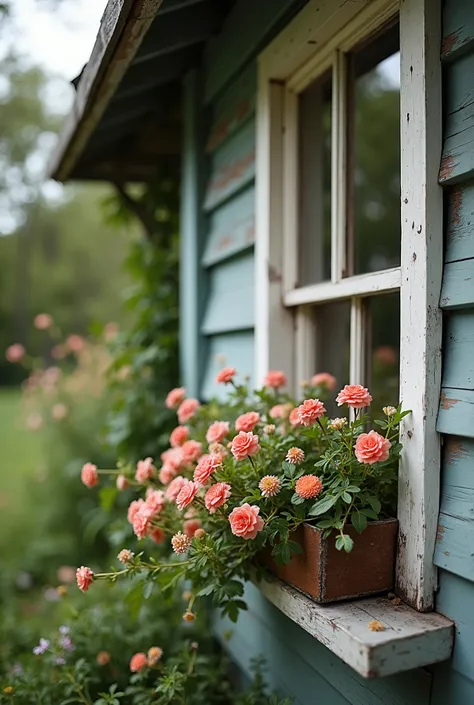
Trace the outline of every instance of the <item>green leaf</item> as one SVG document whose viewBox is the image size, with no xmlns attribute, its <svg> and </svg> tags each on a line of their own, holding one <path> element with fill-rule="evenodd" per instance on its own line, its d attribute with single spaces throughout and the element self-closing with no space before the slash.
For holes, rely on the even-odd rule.
<svg viewBox="0 0 474 705">
<path fill-rule="evenodd" d="M 144 584 L 142 593 L 144 598 L 147 599 L 151 596 L 152 592 L 153 592 L 154 584 L 152 581 L 148 581 Z"/>
<path fill-rule="evenodd" d="M 294 505 L 299 505 L 304 503 L 305 499 L 299 495 L 296 492 L 292 495 L 291 502 Z"/>
<path fill-rule="evenodd" d="M 316 527 L 322 529 L 332 528 L 334 525 L 334 519 L 330 518 L 332 519 L 328 519 L 320 520 L 320 521 L 316 523 Z"/>
<path fill-rule="evenodd" d="M 368 502 L 371 506 L 374 511 L 377 515 L 380 513 L 381 509 L 381 504 L 378 498 L 374 496 L 370 496 L 366 498 Z"/>
<path fill-rule="evenodd" d="M 336 549 L 340 551 L 343 549 L 347 553 L 351 552 L 353 545 L 353 541 L 349 535 L 345 534 L 338 536 L 336 540 Z"/>
<path fill-rule="evenodd" d="M 342 493 L 342 497 L 343 501 L 349 504 L 351 503 L 352 499 L 351 495 L 347 492 Z"/>
<path fill-rule="evenodd" d="M 337 498 L 333 496 L 329 496 L 320 500 L 313 505 L 308 514 L 312 516 L 317 516 L 323 514 L 327 511 L 332 507 L 333 507 L 337 500 Z"/>
<path fill-rule="evenodd" d="M 362 533 L 367 526 L 367 518 L 362 512 L 356 511 L 351 514 L 351 522 L 355 529 L 358 533 Z"/>
</svg>

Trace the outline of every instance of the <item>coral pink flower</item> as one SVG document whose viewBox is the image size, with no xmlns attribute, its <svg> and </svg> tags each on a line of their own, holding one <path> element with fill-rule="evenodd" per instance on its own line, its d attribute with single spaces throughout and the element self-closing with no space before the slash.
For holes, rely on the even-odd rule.
<svg viewBox="0 0 474 705">
<path fill-rule="evenodd" d="M 313 498 L 319 495 L 322 490 L 323 485 L 319 477 L 312 475 L 304 475 L 298 479 L 296 483 L 295 490 L 298 495 L 306 499 Z"/>
<path fill-rule="evenodd" d="M 121 474 L 120 473 L 117 477 L 116 482 L 116 486 L 119 491 L 123 491 L 129 488 L 130 484 L 129 481 L 125 475 Z"/>
<path fill-rule="evenodd" d="M 229 516 L 229 521 L 232 533 L 237 536 L 246 539 L 254 539 L 259 531 L 261 531 L 264 527 L 264 523 L 262 519 L 259 515 L 260 509 L 258 506 L 252 506 L 246 503 L 238 507 L 236 507 Z"/>
<path fill-rule="evenodd" d="M 183 445 L 187 440 L 189 433 L 188 427 L 183 426 L 177 426 L 172 432 L 170 436 L 170 445 L 173 447 L 178 447 Z"/>
<path fill-rule="evenodd" d="M 165 540 L 165 533 L 162 528 L 156 527 L 152 527 L 148 532 L 148 536 L 154 543 L 159 544 L 163 544 Z"/>
<path fill-rule="evenodd" d="M 182 447 L 183 457 L 185 464 L 194 462 L 201 456 L 202 452 L 202 444 L 195 440 L 189 440 L 184 443 Z"/>
<path fill-rule="evenodd" d="M 309 426 L 313 424 L 322 416 L 326 413 L 326 410 L 323 403 L 317 399 L 304 400 L 303 404 L 298 407 L 298 417 L 302 425 Z"/>
<path fill-rule="evenodd" d="M 314 375 L 311 379 L 311 386 L 316 387 L 321 386 L 325 388 L 329 391 L 331 391 L 335 389 L 337 381 L 335 377 L 329 373 L 323 372 Z"/>
<path fill-rule="evenodd" d="M 209 444 L 214 443 L 220 443 L 229 432 L 229 422 L 216 421 L 209 426 L 206 435 L 206 440 Z"/>
<path fill-rule="evenodd" d="M 143 483 L 151 479 L 156 470 L 155 466 L 153 464 L 153 459 L 150 457 L 148 457 L 144 460 L 138 461 L 135 476 L 137 482 Z"/>
<path fill-rule="evenodd" d="M 178 495 L 185 484 L 190 481 L 181 476 L 176 476 L 170 483 L 168 487 L 165 492 L 166 499 L 172 502 L 175 502 Z"/>
<path fill-rule="evenodd" d="M 131 551 L 127 549 L 122 549 L 117 556 L 118 560 L 124 565 L 131 562 L 133 559 L 135 554 Z"/>
<path fill-rule="evenodd" d="M 210 514 L 214 514 L 220 506 L 224 504 L 231 495 L 231 487 L 228 483 L 220 482 L 211 486 L 207 491 L 205 497 L 205 505 Z"/>
<path fill-rule="evenodd" d="M 302 424 L 301 423 L 299 417 L 299 413 L 298 408 L 294 408 L 290 413 L 289 417 L 289 421 L 291 425 L 293 428 L 298 426 Z"/>
<path fill-rule="evenodd" d="M 89 463 L 85 463 L 81 470 L 81 480 L 86 487 L 91 488 L 99 483 L 99 479 L 96 465 Z"/>
<path fill-rule="evenodd" d="M 362 408 L 370 405 L 372 398 L 367 388 L 365 388 L 361 385 L 346 385 L 339 393 L 336 399 L 339 407 L 344 403 L 353 408 Z"/>
<path fill-rule="evenodd" d="M 261 449 L 259 443 L 259 437 L 250 432 L 246 433 L 241 431 L 232 441 L 231 452 L 236 460 L 243 460 L 250 456 L 254 456 Z"/>
<path fill-rule="evenodd" d="M 71 334 L 66 340 L 66 345 L 68 349 L 72 352 L 79 352 L 83 350 L 85 346 L 85 340 L 82 336 L 75 334 Z"/>
<path fill-rule="evenodd" d="M 276 496 L 280 491 L 281 487 L 281 483 L 278 477 L 273 475 L 266 475 L 260 480 L 259 485 L 259 489 L 261 490 L 262 496 L 266 498 Z"/>
<path fill-rule="evenodd" d="M 128 508 L 127 517 L 128 522 L 132 524 L 134 519 L 140 508 L 144 502 L 143 499 L 138 499 L 140 500 L 135 500 L 131 502 Z"/>
<path fill-rule="evenodd" d="M 180 405 L 177 412 L 179 424 L 185 423 L 193 417 L 200 406 L 198 400 L 194 399 L 185 399 Z"/>
<path fill-rule="evenodd" d="M 149 666 L 152 666 L 156 664 L 161 658 L 163 654 L 163 650 L 159 647 L 154 646 L 154 647 L 149 648 L 147 655 L 148 663 Z"/>
<path fill-rule="evenodd" d="M 191 481 L 184 484 L 176 498 L 176 504 L 177 508 L 181 511 L 192 503 L 199 489 L 199 485 Z"/>
<path fill-rule="evenodd" d="M 51 413 L 53 419 L 57 421 L 63 420 L 67 416 L 68 412 L 68 408 L 64 404 L 60 403 L 57 403 L 53 405 Z"/>
<path fill-rule="evenodd" d="M 137 672 L 141 670 L 147 666 L 148 662 L 147 657 L 145 653 L 139 652 L 140 653 L 135 653 L 132 657 L 130 661 L 129 667 L 131 672 Z"/>
<path fill-rule="evenodd" d="M 269 414 L 270 417 L 276 419 L 281 418 L 283 415 L 283 404 L 277 404 L 270 409 Z"/>
<path fill-rule="evenodd" d="M 387 460 L 389 456 L 389 452 L 391 445 L 390 441 L 382 436 L 374 430 L 372 430 L 368 433 L 364 433 L 359 436 L 354 447 L 357 460 L 361 463 L 370 464 Z"/>
<path fill-rule="evenodd" d="M 236 369 L 232 367 L 226 367 L 219 372 L 216 377 L 216 381 L 219 385 L 219 383 L 230 383 L 236 374 Z"/>
<path fill-rule="evenodd" d="M 132 523 L 133 530 L 138 539 L 143 539 L 149 532 L 152 528 L 152 521 L 156 513 L 153 509 L 146 504 L 143 500 L 137 500 L 140 504 L 138 510 L 134 515 Z"/>
<path fill-rule="evenodd" d="M 201 520 L 197 519 L 189 519 L 183 522 L 183 526 L 184 532 L 189 538 L 193 538 L 195 533 L 201 526 Z"/>
<path fill-rule="evenodd" d="M 50 315 L 45 313 L 37 314 L 34 320 L 34 326 L 39 330 L 46 330 L 53 325 L 53 320 Z"/>
<path fill-rule="evenodd" d="M 297 447 L 293 447 L 288 450 L 286 457 L 286 461 L 290 463 L 295 465 L 300 464 L 305 460 L 305 454 L 303 450 Z"/>
<path fill-rule="evenodd" d="M 92 583 L 94 579 L 94 574 L 90 567 L 82 566 L 76 570 L 76 579 L 78 587 L 81 591 L 86 592 Z"/>
<path fill-rule="evenodd" d="M 222 459 L 220 454 L 204 454 L 200 459 L 195 469 L 193 479 L 196 484 L 203 486 L 208 480 L 214 471 L 222 465 Z"/>
<path fill-rule="evenodd" d="M 25 350 L 24 346 L 19 343 L 11 345 L 6 349 L 5 355 L 7 360 L 12 363 L 17 363 L 21 361 L 25 354 Z"/>
<path fill-rule="evenodd" d="M 165 500 L 164 493 L 160 490 L 155 490 L 150 487 L 147 490 L 145 504 L 157 515 L 163 508 L 165 504 Z"/>
<path fill-rule="evenodd" d="M 273 388 L 284 387 L 287 383 L 287 379 L 285 375 L 282 371 L 274 370 L 268 372 L 264 380 L 264 386 Z"/>
<path fill-rule="evenodd" d="M 237 418 L 235 423 L 235 427 L 237 431 L 241 431 L 248 432 L 253 430 L 256 425 L 260 422 L 260 414 L 254 411 L 251 411 L 241 415 Z"/>
<path fill-rule="evenodd" d="M 165 402 L 167 408 L 171 409 L 176 407 L 180 405 L 183 401 L 185 397 L 186 391 L 185 387 L 178 387 L 180 388 L 175 388 L 170 391 L 167 396 Z"/>
<path fill-rule="evenodd" d="M 182 446 L 178 447 L 174 447 L 167 450 L 161 454 L 161 459 L 165 465 L 169 465 L 177 470 L 179 470 L 184 464 L 184 455 L 183 451 Z"/>
<path fill-rule="evenodd" d="M 395 365 L 398 361 L 398 355 L 396 349 L 390 346 L 379 346 L 375 351 L 374 355 L 376 359 L 381 363 L 387 365 Z"/>
<path fill-rule="evenodd" d="M 159 479 L 162 484 L 166 485 L 171 482 L 173 478 L 177 475 L 178 470 L 169 463 L 165 463 L 161 469 L 159 473 Z"/>
</svg>

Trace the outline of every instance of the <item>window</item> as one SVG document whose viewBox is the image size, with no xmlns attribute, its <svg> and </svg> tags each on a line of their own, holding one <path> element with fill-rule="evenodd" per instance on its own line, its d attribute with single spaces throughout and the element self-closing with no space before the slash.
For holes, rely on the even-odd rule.
<svg viewBox="0 0 474 705">
<path fill-rule="evenodd" d="M 257 308 L 256 344 L 258 377 L 275 366 L 287 369 L 294 384 L 320 370 L 334 374 L 341 385 L 348 382 L 368 385 L 377 399 L 393 405 L 400 399 L 412 412 L 402 428 L 403 458 L 400 469 L 399 513 L 400 531 L 397 587 L 409 604 L 422 611 L 432 608 L 437 575 L 432 562 L 438 507 L 439 479 L 439 439 L 435 429 L 440 381 L 441 318 L 438 306 L 442 266 L 442 197 L 437 181 L 441 143 L 441 78 L 439 54 L 431 39 L 441 31 L 436 13 L 427 13 L 427 0 L 372 0 L 365 5 L 309 0 L 304 9 L 260 57 L 257 111 L 257 235 L 256 246 Z"/>
</svg>

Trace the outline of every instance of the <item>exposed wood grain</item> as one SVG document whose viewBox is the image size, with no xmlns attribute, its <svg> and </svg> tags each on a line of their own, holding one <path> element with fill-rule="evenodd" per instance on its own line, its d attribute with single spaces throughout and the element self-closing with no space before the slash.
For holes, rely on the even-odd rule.
<svg viewBox="0 0 474 705">
<path fill-rule="evenodd" d="M 453 311 L 445 318 L 444 347 L 443 387 L 456 388 L 468 390 L 474 390 L 474 306 L 473 309 Z"/>
<path fill-rule="evenodd" d="M 463 259 L 474 258 L 474 239 L 473 235 L 474 225 L 474 182 L 469 182 L 466 184 L 462 184 L 448 191 L 448 212 L 446 230 L 446 239 L 445 262 L 452 262 Z"/>
<path fill-rule="evenodd" d="M 462 519 L 474 521 L 474 440 L 453 436 L 446 436 L 443 451 L 444 462 L 441 499 L 441 512 Z"/>
<path fill-rule="evenodd" d="M 444 268 L 443 281 L 440 302 L 441 309 L 453 309 L 466 307 L 474 305 L 474 258 L 461 261 L 447 263 Z"/>
<path fill-rule="evenodd" d="M 469 580 L 474 582 L 474 520 L 462 518 L 441 512 L 438 521 L 438 530 L 434 561 L 436 565 Z"/>
<path fill-rule="evenodd" d="M 442 185 L 453 185 L 473 177 L 474 173 L 474 127 L 470 127 L 447 138 L 444 143 L 442 160 L 439 175 L 439 180 Z"/>
<path fill-rule="evenodd" d="M 439 432 L 471 438 L 474 438 L 474 391 L 446 388 L 442 388 L 438 417 L 437 426 Z"/>
<path fill-rule="evenodd" d="M 201 331 L 206 335 L 238 330 L 253 328 L 255 316 L 254 309 L 254 261 L 253 254 L 246 254 L 220 263 L 209 271 L 209 292 Z"/>
<path fill-rule="evenodd" d="M 443 61 L 451 61 L 462 54 L 472 50 L 474 43 L 474 9 L 472 3 L 468 0 L 450 0 L 444 4 L 443 21 L 443 37 L 442 41 L 441 54 Z"/>
<path fill-rule="evenodd" d="M 213 212 L 210 218 L 208 238 L 202 262 L 204 266 L 210 266 L 248 248 L 253 246 L 255 238 L 255 189 L 251 187 Z"/>
</svg>

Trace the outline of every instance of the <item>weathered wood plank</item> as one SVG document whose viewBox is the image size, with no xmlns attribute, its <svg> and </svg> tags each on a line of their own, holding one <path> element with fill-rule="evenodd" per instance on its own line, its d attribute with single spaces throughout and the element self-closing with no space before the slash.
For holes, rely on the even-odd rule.
<svg viewBox="0 0 474 705">
<path fill-rule="evenodd" d="M 201 331 L 206 335 L 239 330 L 253 328 L 255 319 L 254 306 L 254 261 L 253 254 L 248 254 L 240 257 L 224 261 L 211 269 L 209 275 L 209 295 Z"/>
<path fill-rule="evenodd" d="M 431 705 L 448 705 L 469 704 L 474 701 L 474 683 L 471 678 L 457 673 L 449 664 L 437 666 L 434 672 L 434 684 Z"/>
<path fill-rule="evenodd" d="M 444 268 L 443 283 L 441 292 L 440 305 L 442 309 L 454 309 L 458 308 L 469 307 L 474 304 L 474 259 L 447 263 Z"/>
<path fill-rule="evenodd" d="M 453 311 L 445 318 L 445 326 L 443 356 L 444 361 L 443 372 L 443 387 L 456 388 L 468 390 L 474 390 L 474 307 L 473 309 Z"/>
<path fill-rule="evenodd" d="M 439 174 L 439 182 L 444 186 L 456 184 L 464 180 L 471 179 L 474 175 L 474 126 L 448 137 L 444 142 L 443 151 Z"/>
<path fill-rule="evenodd" d="M 466 390 L 442 388 L 437 424 L 437 428 L 440 433 L 444 433 L 452 435 L 458 435 L 463 437 L 474 438 L 474 392 Z"/>
<path fill-rule="evenodd" d="M 444 460 L 442 478 L 441 512 L 462 519 L 474 521 L 474 440 L 453 436 L 445 436 L 444 440 L 443 455 Z"/>
<path fill-rule="evenodd" d="M 446 231 L 446 239 L 445 262 L 450 262 L 470 258 L 474 258 L 474 182 L 460 185 L 452 189 L 448 195 L 448 213 Z"/>
<path fill-rule="evenodd" d="M 450 0 L 444 4 L 443 23 L 443 36 L 441 52 L 442 61 L 451 61 L 462 54 L 471 50 L 474 45 L 474 8 L 470 0 Z"/>
<path fill-rule="evenodd" d="M 437 566 L 474 582 L 474 521 L 453 516 L 441 512 L 438 521 L 438 533 L 434 557 L 434 561 Z"/>
<path fill-rule="evenodd" d="M 208 344 L 208 352 L 206 358 L 206 367 L 201 390 L 201 397 L 205 400 L 216 397 L 222 400 L 228 395 L 224 385 L 215 383 L 215 378 L 220 369 L 227 365 L 236 367 L 241 382 L 246 375 L 250 381 L 251 386 L 253 382 L 254 358 L 254 335 L 252 330 L 243 332 L 222 334 L 209 337 Z"/>
<path fill-rule="evenodd" d="M 204 209 L 208 212 L 222 203 L 253 180 L 255 175 L 255 120 L 250 120 L 235 135 L 213 154 L 211 168 L 211 173 L 204 204 Z"/>
<path fill-rule="evenodd" d="M 456 61 L 446 69 L 444 85 L 444 102 L 446 114 L 444 126 L 444 139 L 448 138 L 461 133 L 473 127 L 474 123 L 474 89 L 471 78 L 474 71 L 474 54 L 469 54 Z"/>
<path fill-rule="evenodd" d="M 437 609 L 455 622 L 455 645 L 450 667 L 451 672 L 458 672 L 471 680 L 471 697 L 456 699 L 455 694 L 455 689 L 449 692 L 450 697 L 443 701 L 439 700 L 439 705 L 467 705 L 473 702 L 474 684 L 473 680 L 474 670 L 474 651 L 472 647 L 474 639 L 474 611 L 472 607 L 473 586 L 471 582 L 448 572 L 440 571 L 440 587 L 437 599 Z M 444 667 L 437 667 L 435 672 L 439 669 L 445 674 Z M 439 683 L 439 679 L 435 678 L 435 687 Z"/>
<path fill-rule="evenodd" d="M 213 212 L 210 218 L 209 232 L 206 246 L 202 262 L 204 266 L 210 266 L 248 248 L 253 246 L 255 238 L 255 189 L 251 187 Z"/>
<path fill-rule="evenodd" d="M 256 92 L 256 63 L 254 60 L 232 83 L 215 105 L 213 119 L 206 148 L 207 152 L 212 152 L 241 127 L 255 112 Z"/>
</svg>

